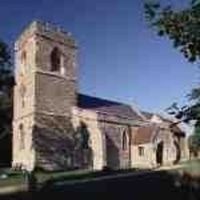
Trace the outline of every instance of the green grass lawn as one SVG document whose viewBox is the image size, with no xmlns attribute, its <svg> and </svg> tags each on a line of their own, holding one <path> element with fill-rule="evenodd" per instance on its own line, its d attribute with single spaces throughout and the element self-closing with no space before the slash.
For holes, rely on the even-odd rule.
<svg viewBox="0 0 200 200">
<path fill-rule="evenodd" d="M 81 170 L 71 171 L 61 172 L 47 173 L 41 172 L 37 173 L 37 178 L 39 183 L 43 183 L 48 181 L 55 182 L 65 181 L 78 180 L 89 180 L 94 178 L 103 177 L 110 175 L 115 175 L 128 173 L 137 171 L 135 170 L 137 169 L 131 169 L 127 170 L 119 170 L 106 172 L 104 171 L 95 171 Z"/>
<path fill-rule="evenodd" d="M 187 161 L 183 163 L 182 164 L 181 168 L 178 170 L 186 172 L 192 175 L 199 176 L 200 176 L 200 160 L 190 160 L 192 161 Z"/>
<path fill-rule="evenodd" d="M 86 170 L 78 170 L 74 171 L 70 171 L 56 172 L 37 172 L 36 174 L 38 183 L 42 183 L 41 184 L 47 181 L 51 180 L 55 180 L 63 178 L 66 179 L 75 179 L 79 177 L 86 177 L 91 176 L 89 175 L 93 173 L 93 172 Z"/>
<path fill-rule="evenodd" d="M 53 182 L 67 181 L 76 180 L 89 180 L 94 178 L 101 177 L 109 175 L 113 175 L 124 174 L 137 171 L 141 171 L 137 169 L 127 169 L 129 170 L 125 170 L 107 171 L 109 172 L 103 171 L 99 171 L 79 170 L 72 171 L 54 172 L 47 172 L 37 171 L 35 174 L 38 182 L 40 186 L 41 185 L 48 181 Z M 8 178 L 4 179 L 0 179 L 0 187 L 6 186 L 19 185 L 24 185 L 25 183 L 25 178 L 22 172 L 13 172 L 12 170 L 8 169 L 2 169 L 4 170 L 0 170 L 0 174 L 5 173 L 8 175 Z"/>
<path fill-rule="evenodd" d="M 91 174 L 91 172 L 80 170 L 78 171 L 74 171 L 56 172 L 36 172 L 36 177 L 39 184 L 43 184 L 45 182 L 49 180 L 58 179 L 62 177 L 65 178 L 70 178 L 72 179 L 81 176 L 86 176 L 90 174 Z M 23 173 L 21 172 L 17 172 L 13 171 L 10 169 L 1 169 L 0 171 L 0 175 L 3 174 L 7 174 L 8 177 L 4 179 L 0 179 L 0 187 L 12 186 L 17 185 L 17 186 L 26 184 L 25 183 L 25 177 Z"/>
<path fill-rule="evenodd" d="M 124 174 L 137 171 L 141 171 L 138 169 L 130 169 L 128 170 L 121 170 L 106 172 L 98 171 L 78 170 L 74 171 L 54 172 L 47 172 L 37 171 L 36 174 L 37 180 L 40 185 L 44 184 L 45 182 L 49 181 L 54 183 L 62 181 L 81 180 L 89 180 L 94 178 L 101 177 L 109 175 L 115 175 Z M 18 185 L 16 186 L 24 185 L 25 183 L 25 178 L 22 172 L 17 172 L 13 171 L 10 169 L 0 169 L 0 174 L 6 173 L 9 176 L 5 179 L 0 179 L 0 188 L 2 187 L 9 186 Z M 189 161 L 183 162 L 181 163 L 181 167 L 177 169 L 180 172 L 187 172 L 191 174 L 192 175 L 199 175 L 200 177 L 200 160 L 191 160 L 193 161 Z"/>
<path fill-rule="evenodd" d="M 4 179 L 0 179 L 0 188 L 2 187 L 16 185 L 23 185 L 24 183 L 24 178 L 22 174 L 23 173 L 15 172 L 11 171 L 13 170 L 7 169 L 1 169 L 0 172 L 0 174 L 7 174 L 8 177 Z"/>
</svg>

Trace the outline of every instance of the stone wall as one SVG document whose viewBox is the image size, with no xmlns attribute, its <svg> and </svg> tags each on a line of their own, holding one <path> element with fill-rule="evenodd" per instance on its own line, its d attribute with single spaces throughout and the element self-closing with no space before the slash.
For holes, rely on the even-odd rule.
<svg viewBox="0 0 200 200">
<path fill-rule="evenodd" d="M 73 148 L 73 136 L 75 132 L 68 116 L 63 116 L 47 115 L 37 113 L 35 117 L 35 124 L 33 130 L 33 140 L 34 148 L 36 152 L 36 167 L 42 168 L 46 170 L 60 170 L 73 168 L 73 154 L 72 156 Z"/>
<path fill-rule="evenodd" d="M 74 83 L 67 80 L 65 78 L 48 75 L 49 74 L 36 73 L 35 80 L 35 110 L 38 111 L 46 112 L 51 113 L 55 115 L 65 115 L 70 114 L 71 111 L 71 107 L 76 104 L 76 95 L 74 87 Z"/>
<path fill-rule="evenodd" d="M 14 131 L 13 138 L 13 142 L 12 148 L 13 152 L 12 159 L 12 164 L 13 168 L 17 167 L 17 166 L 31 170 L 34 168 L 35 164 L 35 150 L 33 144 L 33 139 L 32 134 L 34 117 L 35 116 L 31 115 L 30 116 L 22 118 L 19 120 L 15 120 L 13 123 L 13 133 Z M 20 127 L 23 126 L 23 130 L 24 134 L 22 139 L 21 136 L 22 138 Z M 22 146 L 21 142 L 22 143 L 23 141 L 24 145 Z M 24 141 L 21 140 L 23 139 Z"/>
<path fill-rule="evenodd" d="M 68 166 L 64 157 L 68 148 L 68 144 L 67 133 L 64 138 L 62 130 L 56 132 L 55 124 L 58 126 L 62 126 L 62 122 L 67 123 L 66 117 L 71 116 L 71 108 L 76 105 L 77 96 L 77 85 L 76 62 L 77 47 L 75 41 L 70 35 L 70 34 L 48 24 L 35 21 L 26 28 L 15 43 L 15 62 L 16 68 L 15 77 L 16 85 L 14 89 L 14 108 L 13 131 L 13 166 L 16 164 L 20 164 L 31 168 L 36 165 L 41 166 L 40 162 L 51 163 L 47 168 L 59 168 L 59 165 L 63 162 Z M 57 71 L 51 71 L 51 53 L 55 47 L 59 49 L 61 58 L 60 63 L 60 69 Z M 19 132 L 20 127 L 23 127 L 23 135 L 25 142 L 25 148 L 21 149 L 19 148 L 19 144 L 22 137 Z M 45 142 L 42 138 L 46 138 L 50 143 L 45 149 L 50 151 L 46 154 L 40 149 Z M 55 163 L 53 167 L 53 161 L 49 161 L 51 152 L 52 154 L 52 160 L 60 162 L 59 164 Z M 67 146 L 65 150 L 59 148 L 59 143 Z M 59 125 L 57 118 L 59 116 L 64 116 L 61 121 Z M 59 151 L 61 157 L 57 156 Z M 34 140 L 34 145 L 31 144 Z M 67 142 L 65 145 L 63 141 Z M 52 151 L 52 147 L 55 151 Z"/>
<path fill-rule="evenodd" d="M 74 107 L 73 109 L 72 120 L 73 125 L 75 129 L 80 126 L 81 122 L 85 124 L 90 135 L 90 143 L 89 143 L 92 150 L 93 160 L 93 164 L 92 168 L 95 170 L 101 170 L 105 164 L 105 159 L 104 161 L 105 155 L 105 150 L 104 152 L 105 146 L 105 145 L 103 141 L 103 135 L 100 129 L 99 128 L 98 120 L 97 119 L 97 115 L 95 112 L 87 110 L 82 110 L 78 108 Z"/>
<path fill-rule="evenodd" d="M 71 116 L 57 116 L 53 115 L 37 114 L 35 120 L 35 124 L 33 133 L 35 152 L 36 150 L 36 166 L 48 170 L 64 170 L 77 168 L 91 168 L 95 170 L 99 170 L 103 168 L 104 164 L 104 160 L 103 141 L 102 134 L 98 126 L 97 116 L 95 112 L 84 110 L 80 110 L 74 107 Z M 89 157 L 90 163 L 88 163 L 88 166 L 84 165 L 81 165 L 81 160 L 85 158 L 84 153 L 80 155 L 76 153 L 76 147 L 75 142 L 76 134 L 83 123 L 89 135 L 88 148 L 89 152 L 85 152 Z M 80 158 L 76 158 L 77 155 Z"/>
<path fill-rule="evenodd" d="M 172 165 L 176 159 L 177 154 L 177 150 L 174 144 L 174 139 L 173 134 L 169 129 L 165 129 L 161 128 L 159 132 L 155 133 L 149 142 L 144 144 L 133 145 L 131 149 L 132 155 L 132 167 L 139 167 L 150 168 L 154 167 L 159 166 L 159 164 L 157 160 L 157 154 L 159 150 L 158 146 L 161 141 L 163 144 L 163 149 L 161 153 L 162 161 L 161 165 Z M 143 155 L 139 155 L 139 148 L 143 148 Z"/>
<path fill-rule="evenodd" d="M 152 143 L 146 143 L 148 144 L 134 145 L 131 147 L 132 161 L 132 167 L 135 168 L 151 168 L 155 166 L 156 166 L 156 156 L 154 148 Z M 144 150 L 144 155 L 139 155 L 139 147 L 142 147 Z"/>
<path fill-rule="evenodd" d="M 50 112 L 56 115 L 65 115 L 69 113 L 71 109 L 71 107 L 76 105 L 77 95 L 77 84 L 76 61 L 76 55 L 77 53 L 75 41 L 71 37 L 64 33 L 57 30 L 53 29 L 46 24 L 37 23 L 35 32 L 36 50 L 36 66 L 35 79 L 36 84 L 35 88 L 36 98 L 36 111 L 41 111 Z M 61 62 L 59 71 L 51 71 L 51 53 L 55 48 L 59 49 Z"/>
<path fill-rule="evenodd" d="M 97 170 L 101 169 L 105 166 L 115 169 L 126 168 L 131 168 L 131 158 L 132 160 L 131 151 L 131 139 L 137 128 L 136 126 L 132 126 L 126 123 L 124 123 L 128 122 L 113 116 L 113 120 L 108 121 L 105 117 L 101 116 L 101 114 L 93 111 L 80 109 L 75 107 L 73 110 L 73 123 L 74 127 L 78 127 L 81 122 L 85 123 L 90 134 L 91 144 L 90 142 L 93 153 L 93 169 Z M 127 136 L 127 148 L 123 150 L 123 133 L 126 132 Z"/>
</svg>

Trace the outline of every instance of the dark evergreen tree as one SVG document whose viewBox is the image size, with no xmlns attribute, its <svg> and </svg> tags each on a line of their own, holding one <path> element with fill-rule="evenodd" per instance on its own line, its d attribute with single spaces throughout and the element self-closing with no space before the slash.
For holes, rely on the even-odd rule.
<svg viewBox="0 0 200 200">
<path fill-rule="evenodd" d="M 12 89 L 14 84 L 13 71 L 12 67 L 11 62 L 10 52 L 7 45 L 4 42 L 0 40 L 0 165 L 6 165 L 10 164 L 11 158 L 11 144 L 12 136 L 11 132 L 12 128 L 12 113 L 13 111 L 12 106 L 13 108 L 12 98 L 13 94 L 12 93 Z"/>
</svg>

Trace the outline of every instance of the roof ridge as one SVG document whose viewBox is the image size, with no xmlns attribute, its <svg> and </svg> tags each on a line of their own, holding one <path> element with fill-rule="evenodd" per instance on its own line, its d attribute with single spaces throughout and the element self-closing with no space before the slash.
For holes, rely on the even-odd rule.
<svg viewBox="0 0 200 200">
<path fill-rule="evenodd" d="M 110 100 L 103 97 L 104 98 L 101 97 L 89 95 L 88 94 L 78 93 L 78 95 L 87 96 L 87 97 L 96 99 L 105 101 L 118 104 L 123 105 L 130 106 L 131 108 L 131 105 L 127 103 L 123 102 L 120 102 L 116 100 Z"/>
<path fill-rule="evenodd" d="M 92 109 L 94 110 L 102 113 L 105 112 L 111 115 L 117 115 L 123 117 L 136 120 L 137 119 L 144 121 L 144 120 L 139 111 L 135 108 L 129 104 L 127 104 L 115 101 L 104 99 L 105 98 L 96 97 L 80 93 L 78 93 L 78 105 L 80 108 L 87 109 Z"/>
</svg>

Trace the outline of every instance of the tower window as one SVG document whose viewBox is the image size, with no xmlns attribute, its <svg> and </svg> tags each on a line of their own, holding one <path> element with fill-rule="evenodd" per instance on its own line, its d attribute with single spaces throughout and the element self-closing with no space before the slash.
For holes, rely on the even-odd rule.
<svg viewBox="0 0 200 200">
<path fill-rule="evenodd" d="M 57 47 L 55 47 L 52 51 L 50 56 L 51 62 L 51 71 L 56 72 L 56 71 L 60 71 L 61 67 L 61 53 Z"/>
<path fill-rule="evenodd" d="M 25 135 L 23 124 L 20 124 L 19 126 L 20 140 L 19 138 L 20 144 L 20 148 L 21 150 L 25 148 L 25 143 L 24 139 Z"/>
</svg>

